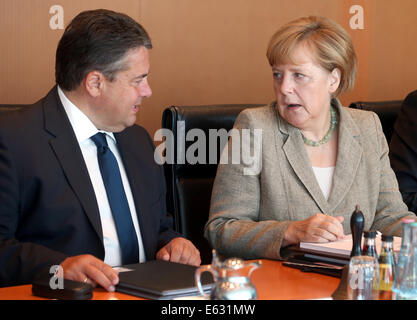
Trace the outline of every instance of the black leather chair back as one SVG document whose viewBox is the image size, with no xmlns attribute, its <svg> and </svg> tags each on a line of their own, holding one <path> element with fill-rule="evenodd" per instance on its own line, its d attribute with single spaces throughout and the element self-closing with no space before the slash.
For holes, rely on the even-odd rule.
<svg viewBox="0 0 417 320">
<path fill-rule="evenodd" d="M 209 129 L 224 129 L 228 132 L 233 127 L 236 117 L 243 109 L 262 106 L 262 105 L 235 104 L 235 105 L 189 106 L 172 106 L 164 110 L 162 118 L 162 127 L 171 130 L 174 135 L 174 164 L 165 163 L 164 168 L 167 185 L 167 210 L 173 214 L 175 229 L 195 244 L 200 251 L 203 265 L 211 262 L 211 248 L 203 234 L 204 226 L 208 219 L 212 188 L 220 156 L 224 146 L 218 138 L 215 142 L 215 147 L 209 148 Z M 190 129 L 200 129 L 204 132 L 206 151 L 205 162 L 192 164 L 188 162 L 186 156 L 184 163 L 178 163 L 178 151 L 184 149 L 186 153 L 188 148 L 201 138 L 196 138 L 192 141 L 186 141 L 184 137 L 177 142 L 177 136 L 186 137 Z M 210 161 L 210 152 L 216 152 L 216 161 Z M 178 126 L 178 121 L 184 121 Z"/>
<path fill-rule="evenodd" d="M 383 131 L 386 137 L 388 143 L 390 142 L 394 129 L 394 125 L 398 115 L 401 108 L 402 100 L 395 100 L 391 101 L 366 102 L 361 101 L 351 103 L 349 107 L 359 109 L 372 111 L 376 113 L 379 117 L 381 122 Z"/>
<path fill-rule="evenodd" d="M 0 104 L 0 114 L 2 114 L 4 113 L 18 110 L 28 105 L 22 105 L 16 104 L 17 105 Z"/>
</svg>

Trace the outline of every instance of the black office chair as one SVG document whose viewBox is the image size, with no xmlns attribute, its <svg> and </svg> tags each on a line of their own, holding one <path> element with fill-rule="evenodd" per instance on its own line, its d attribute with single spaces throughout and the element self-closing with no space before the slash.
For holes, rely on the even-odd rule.
<svg viewBox="0 0 417 320">
<path fill-rule="evenodd" d="M 387 101 L 367 102 L 360 101 L 351 103 L 349 107 L 359 109 L 372 111 L 376 113 L 379 117 L 381 122 L 383 131 L 386 137 L 388 143 L 390 142 L 394 129 L 394 125 L 398 115 L 401 108 L 402 100 L 395 100 L 391 101 Z"/>
<path fill-rule="evenodd" d="M 0 114 L 1 114 L 9 112 L 18 110 L 27 106 L 28 105 L 18 104 L 11 105 L 7 104 L 0 104 Z"/>
<path fill-rule="evenodd" d="M 214 164 L 210 164 L 209 135 L 209 129 L 225 129 L 229 131 L 233 126 L 237 116 L 243 109 L 263 106 L 260 104 L 237 104 L 233 105 L 189 106 L 172 106 L 164 110 L 162 118 L 162 127 L 171 130 L 174 135 L 174 164 L 165 163 L 164 168 L 167 185 L 167 210 L 173 214 L 175 229 L 185 237 L 193 242 L 200 251 L 203 265 L 211 262 L 211 248 L 203 234 L 204 226 L 208 219 L 212 188 L 220 156 L 224 146 L 221 141 L 215 140 L 215 147 L 211 151 L 215 150 L 217 159 Z M 177 140 L 177 135 L 183 134 L 185 138 L 191 129 L 201 129 L 206 139 L 206 163 L 189 164 L 185 158 L 185 164 L 177 163 L 178 150 L 186 150 L 198 140 L 188 141 L 184 139 Z M 177 121 L 184 121 L 179 126 Z"/>
</svg>

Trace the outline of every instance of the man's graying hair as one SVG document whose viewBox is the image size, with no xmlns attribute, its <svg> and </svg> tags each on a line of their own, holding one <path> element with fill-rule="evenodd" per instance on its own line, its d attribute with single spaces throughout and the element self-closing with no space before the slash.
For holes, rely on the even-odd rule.
<svg viewBox="0 0 417 320">
<path fill-rule="evenodd" d="M 117 72 L 127 68 L 124 58 L 128 51 L 142 46 L 148 49 L 152 48 L 151 40 L 144 28 L 138 23 L 128 16 L 124 14 L 108 10 L 100 9 L 98 10 L 84 11 L 77 15 L 67 27 L 58 45 L 56 53 L 56 68 L 55 70 L 56 82 L 62 89 L 69 91 L 76 89 L 88 73 L 95 70 L 100 72 L 111 81 L 113 81 Z"/>
</svg>

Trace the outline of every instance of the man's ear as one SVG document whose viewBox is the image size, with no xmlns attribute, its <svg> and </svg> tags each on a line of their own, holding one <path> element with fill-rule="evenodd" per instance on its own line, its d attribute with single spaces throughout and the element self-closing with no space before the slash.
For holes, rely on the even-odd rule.
<svg viewBox="0 0 417 320">
<path fill-rule="evenodd" d="M 340 84 L 341 78 L 341 72 L 338 68 L 334 68 L 331 72 L 329 77 L 330 83 L 329 89 L 330 93 L 335 93 L 338 88 Z"/>
<path fill-rule="evenodd" d="M 99 97 L 103 88 L 103 82 L 104 78 L 103 74 L 97 71 L 91 71 L 86 75 L 85 80 L 85 88 L 88 93 L 93 97 Z"/>
</svg>

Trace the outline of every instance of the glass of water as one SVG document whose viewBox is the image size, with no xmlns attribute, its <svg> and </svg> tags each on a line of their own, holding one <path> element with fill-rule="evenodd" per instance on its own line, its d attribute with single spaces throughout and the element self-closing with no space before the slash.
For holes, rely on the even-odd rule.
<svg viewBox="0 0 417 320">
<path fill-rule="evenodd" d="M 367 256 L 355 256 L 351 258 L 349 265 L 348 282 L 347 286 L 348 294 L 348 299 L 353 300 L 369 300 L 378 299 L 379 277 L 379 267 L 377 259 L 375 257 Z"/>
</svg>

